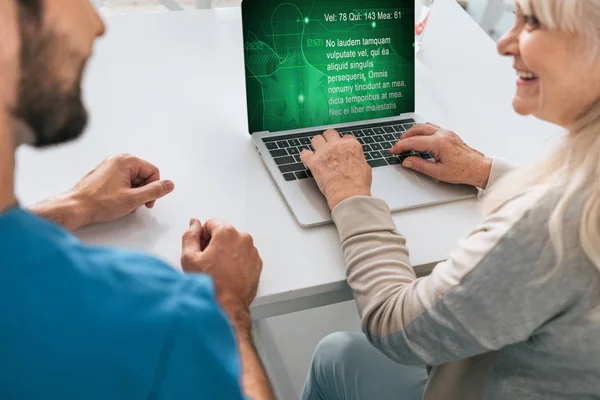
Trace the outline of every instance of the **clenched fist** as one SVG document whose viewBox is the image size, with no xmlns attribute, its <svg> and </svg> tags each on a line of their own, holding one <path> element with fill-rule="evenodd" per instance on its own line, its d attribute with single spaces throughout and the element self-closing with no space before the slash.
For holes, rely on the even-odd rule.
<svg viewBox="0 0 600 400">
<path fill-rule="evenodd" d="M 213 278 L 218 298 L 221 304 L 234 320 L 240 317 L 248 319 L 248 312 L 250 305 L 256 296 L 263 264 L 252 238 L 249 234 L 239 232 L 232 226 L 227 223 L 217 219 L 209 220 L 204 226 L 196 219 L 192 219 L 188 231 L 183 235 L 182 266 L 186 272 L 207 274 Z"/>
</svg>

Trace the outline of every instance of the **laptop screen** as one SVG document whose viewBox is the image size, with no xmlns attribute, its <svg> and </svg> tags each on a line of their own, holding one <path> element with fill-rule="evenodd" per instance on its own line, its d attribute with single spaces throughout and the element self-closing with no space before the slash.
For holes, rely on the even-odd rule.
<svg viewBox="0 0 600 400">
<path fill-rule="evenodd" d="M 242 6 L 248 121 L 250 132 L 268 131 L 272 132 L 389 117 L 415 110 L 414 0 L 253 0 L 243 0 Z"/>
</svg>

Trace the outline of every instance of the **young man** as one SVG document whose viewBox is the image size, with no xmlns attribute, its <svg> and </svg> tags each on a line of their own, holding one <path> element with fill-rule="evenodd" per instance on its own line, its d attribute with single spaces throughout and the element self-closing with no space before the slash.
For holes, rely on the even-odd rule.
<svg viewBox="0 0 600 400">
<path fill-rule="evenodd" d="M 270 400 L 273 396 L 251 340 L 249 306 L 256 294 L 262 263 L 251 237 L 216 219 L 203 224 L 193 218 L 184 236 L 182 264 L 187 276 L 146 255 L 83 245 L 67 231 L 87 225 L 116 219 L 144 206 L 152 208 L 156 200 L 174 190 L 173 182 L 161 180 L 159 170 L 148 162 L 126 154 L 107 159 L 78 183 L 71 191 L 27 211 L 19 207 L 14 190 L 15 149 L 23 141 L 39 147 L 65 142 L 80 136 L 88 119 L 81 98 L 81 77 L 96 38 L 103 34 L 104 26 L 89 0 L 4 0 L 0 2 L 0 398 L 13 399 L 53 398 L 68 399 L 141 399 L 150 398 L 241 399 L 247 397 Z"/>
</svg>

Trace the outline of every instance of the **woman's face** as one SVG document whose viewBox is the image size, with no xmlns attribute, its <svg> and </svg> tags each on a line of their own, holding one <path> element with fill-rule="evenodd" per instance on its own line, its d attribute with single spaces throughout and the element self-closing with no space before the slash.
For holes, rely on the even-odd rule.
<svg viewBox="0 0 600 400">
<path fill-rule="evenodd" d="M 498 42 L 498 50 L 503 55 L 513 57 L 518 77 L 516 94 L 513 101 L 513 107 L 520 115 L 534 115 L 539 118 L 568 128 L 600 98 L 600 58 L 592 56 L 578 36 L 555 30 L 550 30 L 540 24 L 535 16 L 523 14 L 522 10 L 517 5 L 517 18 L 513 28 Z"/>
</svg>

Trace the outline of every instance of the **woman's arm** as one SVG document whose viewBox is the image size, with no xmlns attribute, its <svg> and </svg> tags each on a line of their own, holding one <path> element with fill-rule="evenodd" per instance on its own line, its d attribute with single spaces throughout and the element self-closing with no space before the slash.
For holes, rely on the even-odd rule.
<svg viewBox="0 0 600 400">
<path fill-rule="evenodd" d="M 519 168 L 518 166 L 506 160 L 499 158 L 494 158 L 492 164 L 488 180 L 486 184 L 482 189 L 487 190 L 490 188 L 504 176 L 509 173 Z"/>
<path fill-rule="evenodd" d="M 541 201 L 545 191 L 534 190 L 509 202 L 489 217 L 451 252 L 448 260 L 438 265 L 429 277 L 417 279 L 411 266 L 405 239 L 396 229 L 387 205 L 382 201 L 370 197 L 372 172 L 364 157 L 360 143 L 352 137 L 340 137 L 336 131 L 330 130 L 312 140 L 315 153 L 304 151 L 301 155 L 303 161 L 312 172 L 333 213 L 333 219 L 338 229 L 347 267 L 348 281 L 353 291 L 362 319 L 363 329 L 372 343 L 392 358 L 402 363 L 437 365 L 498 349 L 509 344 L 525 340 L 545 322 L 563 311 L 576 289 L 561 286 L 561 274 L 553 274 L 551 279 L 543 280 L 554 268 L 553 257 L 539 256 L 549 254 L 550 239 L 547 227 L 548 211 Z"/>
<path fill-rule="evenodd" d="M 549 242 L 545 213 L 531 211 L 531 205 L 540 201 L 541 192 L 533 192 L 508 204 L 496 214 L 490 216 L 467 238 L 460 243 L 447 261 L 440 263 L 429 277 L 417 279 L 410 263 L 406 240 L 396 229 L 387 206 L 383 201 L 367 197 L 356 197 L 343 201 L 332 213 L 338 228 L 347 267 L 348 282 L 352 289 L 361 315 L 363 331 L 374 345 L 390 357 L 405 364 L 437 365 L 499 349 L 509 344 L 526 340 L 546 321 L 564 309 L 574 291 L 561 287 L 556 278 L 543 283 L 533 284 L 551 272 L 554 260 L 540 257 Z"/>
</svg>

